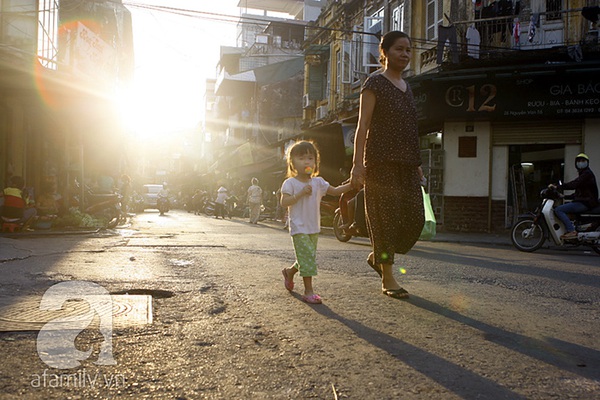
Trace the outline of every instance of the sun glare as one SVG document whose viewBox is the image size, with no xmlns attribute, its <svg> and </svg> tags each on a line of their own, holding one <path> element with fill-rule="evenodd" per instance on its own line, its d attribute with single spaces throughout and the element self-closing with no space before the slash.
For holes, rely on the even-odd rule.
<svg viewBox="0 0 600 400">
<path fill-rule="evenodd" d="M 192 92 L 188 95 L 181 91 L 174 95 L 173 90 L 160 90 L 162 82 L 156 82 L 152 89 L 140 88 L 133 88 L 119 95 L 117 102 L 123 124 L 128 132 L 136 138 L 142 140 L 151 139 L 167 135 L 178 130 L 194 127 L 200 118 L 198 103 L 198 99 L 193 97 L 197 94 Z"/>
</svg>

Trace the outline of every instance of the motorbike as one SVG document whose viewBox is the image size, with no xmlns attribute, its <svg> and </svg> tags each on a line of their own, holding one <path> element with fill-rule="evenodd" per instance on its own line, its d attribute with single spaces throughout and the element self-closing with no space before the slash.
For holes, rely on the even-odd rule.
<svg viewBox="0 0 600 400">
<path fill-rule="evenodd" d="M 166 196 L 160 196 L 160 194 L 157 198 L 157 207 L 161 216 L 162 216 L 167 212 L 169 211 L 170 205 L 169 198 Z"/>
<path fill-rule="evenodd" d="M 342 195 L 339 199 L 339 206 L 335 211 L 333 219 L 333 229 L 335 237 L 342 242 L 347 242 L 353 237 L 369 237 L 368 231 L 366 227 L 366 221 L 364 213 L 360 211 L 364 209 L 364 192 L 362 189 L 353 196 L 351 194 L 349 200 L 347 196 Z M 354 222 L 348 226 L 348 222 L 350 218 L 348 211 L 348 204 L 343 203 L 350 203 L 352 200 L 355 204 L 355 210 L 359 211 L 355 213 Z"/>
<path fill-rule="evenodd" d="M 121 196 L 116 193 L 95 193 L 91 188 L 86 185 L 84 188 L 84 205 L 83 212 L 99 219 L 106 221 L 106 227 L 110 229 L 114 228 L 122 222 L 124 217 L 122 212 L 121 201 Z M 74 196 L 72 203 L 73 206 L 79 206 L 79 196 Z M 79 189 L 79 185 L 77 183 L 75 188 Z"/>
<path fill-rule="evenodd" d="M 216 207 L 216 202 L 210 199 L 206 199 L 203 209 L 204 214 L 208 216 L 214 216 Z"/>
<path fill-rule="evenodd" d="M 554 212 L 555 204 L 561 197 L 560 193 L 552 188 L 542 189 L 540 194 L 542 201 L 534 212 L 519 216 L 519 220 L 513 227 L 511 231 L 511 241 L 518 250 L 526 252 L 532 252 L 542 247 L 546 240 L 551 240 L 557 246 L 569 248 L 570 247 L 587 246 L 600 255 L 600 206 L 580 214 L 573 214 L 577 236 L 572 239 L 565 240 L 560 237 L 566 232 L 564 225 L 557 217 Z"/>
</svg>

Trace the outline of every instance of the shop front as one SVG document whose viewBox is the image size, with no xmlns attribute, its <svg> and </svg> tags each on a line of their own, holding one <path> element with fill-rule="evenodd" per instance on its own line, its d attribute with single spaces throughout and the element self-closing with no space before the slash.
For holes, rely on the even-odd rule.
<svg viewBox="0 0 600 400">
<path fill-rule="evenodd" d="M 516 73 L 513 68 L 498 68 L 494 70 L 475 70 L 433 75 L 427 78 L 420 77 L 411 82 L 417 103 L 422 134 L 438 130 L 442 133 L 442 146 L 444 153 L 444 218 L 443 229 L 453 231 L 488 231 L 504 229 L 511 226 L 518 214 L 532 208 L 538 199 L 539 190 L 549 183 L 572 180 L 577 174 L 572 162 L 576 154 L 582 151 L 593 154 L 600 154 L 600 67 L 576 68 L 563 65 L 559 67 L 544 66 L 523 68 Z M 600 160 L 593 160 L 592 169 L 600 170 Z"/>
</svg>

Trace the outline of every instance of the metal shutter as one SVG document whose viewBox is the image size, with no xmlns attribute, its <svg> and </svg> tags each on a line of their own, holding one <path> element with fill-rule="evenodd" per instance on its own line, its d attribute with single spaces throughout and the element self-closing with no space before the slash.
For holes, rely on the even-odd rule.
<svg viewBox="0 0 600 400">
<path fill-rule="evenodd" d="M 492 145 L 534 144 L 582 144 L 583 123 L 578 120 L 556 120 L 549 123 L 546 121 L 534 121 L 503 123 L 492 123 Z"/>
</svg>

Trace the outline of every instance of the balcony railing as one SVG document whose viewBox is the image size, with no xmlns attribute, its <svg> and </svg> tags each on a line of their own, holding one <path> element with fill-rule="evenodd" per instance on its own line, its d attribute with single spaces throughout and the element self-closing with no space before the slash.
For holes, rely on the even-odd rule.
<svg viewBox="0 0 600 400">
<path fill-rule="evenodd" d="M 592 23 L 584 18 L 581 13 L 582 9 L 576 9 L 537 13 L 533 13 L 528 9 L 524 9 L 517 15 L 452 22 L 452 26 L 456 29 L 457 49 L 461 60 L 471 58 L 476 59 L 515 58 L 522 57 L 524 51 L 533 51 L 560 47 L 567 48 L 571 46 L 584 45 L 598 46 L 598 31 L 592 28 Z M 421 53 L 421 68 L 427 68 L 439 62 L 437 58 L 437 45 Z M 449 41 L 446 41 L 443 58 L 444 63 L 453 61 Z M 477 31 L 480 41 L 479 45 L 474 45 L 467 38 L 475 37 L 473 29 Z"/>
</svg>

